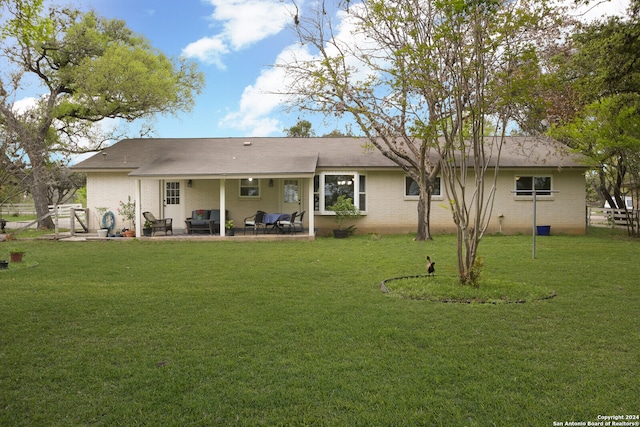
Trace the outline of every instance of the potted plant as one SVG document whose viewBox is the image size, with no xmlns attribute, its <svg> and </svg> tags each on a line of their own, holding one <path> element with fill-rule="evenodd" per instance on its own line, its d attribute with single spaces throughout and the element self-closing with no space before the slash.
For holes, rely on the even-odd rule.
<svg viewBox="0 0 640 427">
<path fill-rule="evenodd" d="M 335 213 L 334 219 L 338 226 L 338 230 L 333 230 L 334 237 L 339 238 L 344 238 L 354 233 L 355 229 L 355 225 L 351 225 L 346 228 L 343 228 L 348 221 L 356 221 L 361 216 L 361 212 L 359 210 L 353 203 L 351 198 L 341 195 L 332 206 L 327 209 Z"/>
<path fill-rule="evenodd" d="M 96 207 L 96 222 L 97 226 L 96 226 L 98 237 L 107 238 L 110 228 L 106 226 L 106 222 L 107 218 L 105 216 L 108 209 L 105 207 Z"/>
<path fill-rule="evenodd" d="M 225 235 L 229 236 L 233 236 L 235 235 L 234 222 L 233 220 L 227 220 L 225 223 Z"/>
<path fill-rule="evenodd" d="M 126 202 L 120 201 L 119 204 L 118 213 L 122 216 L 123 220 L 129 224 L 129 228 L 122 231 L 125 237 L 131 237 L 135 236 L 135 217 L 136 205 L 135 201 L 131 201 L 131 197 L 129 195 Z"/>
<path fill-rule="evenodd" d="M 21 248 L 13 248 L 9 249 L 10 257 L 11 262 L 17 263 L 22 262 L 23 256 L 26 251 L 25 249 Z"/>
<path fill-rule="evenodd" d="M 152 236 L 152 227 L 153 223 L 151 221 L 147 220 L 146 220 L 144 224 L 143 231 L 143 235 L 148 237 Z"/>
</svg>

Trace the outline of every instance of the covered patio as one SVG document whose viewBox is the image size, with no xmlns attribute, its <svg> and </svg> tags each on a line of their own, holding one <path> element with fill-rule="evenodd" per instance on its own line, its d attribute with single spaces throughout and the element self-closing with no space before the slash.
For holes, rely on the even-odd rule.
<svg viewBox="0 0 640 427">
<path fill-rule="evenodd" d="M 306 238 L 314 236 L 314 180 L 319 154 L 315 152 L 290 151 L 287 146 L 274 142 L 268 143 L 232 140 L 225 144 L 212 145 L 210 140 L 204 139 L 189 140 L 187 144 L 178 144 L 172 139 L 152 140 L 124 140 L 81 164 L 93 172 L 98 168 L 110 173 L 119 169 L 126 173 L 117 194 L 123 194 L 126 187 L 133 188 L 131 199 L 135 201 L 136 237 L 142 237 L 143 212 L 149 211 L 157 218 L 173 218 L 173 232 L 178 235 L 186 229 L 185 221 L 197 210 L 218 210 L 216 230 L 221 238 L 226 236 L 226 222 L 233 219 L 236 236 L 243 233 L 243 220 L 259 210 L 270 213 L 288 214 L 305 212 L 303 232 Z M 90 194 L 106 194 L 113 192 L 113 188 L 100 188 L 100 181 L 94 181 L 95 188 L 90 188 Z M 161 234 L 155 234 L 154 238 L 159 238 Z"/>
</svg>

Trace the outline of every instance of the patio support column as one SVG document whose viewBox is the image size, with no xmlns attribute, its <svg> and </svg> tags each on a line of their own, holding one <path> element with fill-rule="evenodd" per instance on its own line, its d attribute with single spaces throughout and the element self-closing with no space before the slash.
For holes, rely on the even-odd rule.
<svg viewBox="0 0 640 427">
<path fill-rule="evenodd" d="M 220 205 L 220 236 L 225 236 L 225 232 L 226 216 L 226 180 L 221 178 L 220 183 L 219 191 Z"/>
<path fill-rule="evenodd" d="M 307 210 L 308 214 L 308 218 L 309 236 L 313 237 L 314 233 L 315 224 L 314 205 L 314 178 L 313 176 L 307 179 L 308 185 L 307 193 L 308 205 Z"/>
<path fill-rule="evenodd" d="M 141 237 L 142 229 L 142 225 L 143 223 L 141 219 L 141 180 L 136 178 L 135 183 L 135 190 L 134 194 L 135 204 L 135 230 L 137 238 Z"/>
</svg>

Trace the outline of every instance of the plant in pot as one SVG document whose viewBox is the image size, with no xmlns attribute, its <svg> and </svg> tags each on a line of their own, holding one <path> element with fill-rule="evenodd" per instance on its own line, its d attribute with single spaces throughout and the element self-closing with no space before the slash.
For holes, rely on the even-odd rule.
<svg viewBox="0 0 640 427">
<path fill-rule="evenodd" d="M 107 220 L 106 215 L 108 208 L 104 207 L 95 207 L 96 215 L 96 226 L 98 237 L 107 237 L 110 229 L 107 225 Z"/>
<path fill-rule="evenodd" d="M 119 204 L 118 213 L 122 216 L 123 220 L 129 224 L 129 228 L 122 231 L 125 237 L 131 237 L 135 236 L 135 217 L 136 205 L 135 201 L 132 201 L 129 195 L 126 202 L 120 201 Z"/>
<path fill-rule="evenodd" d="M 235 235 L 234 222 L 233 220 L 227 220 L 225 223 L 225 235 L 228 236 L 233 236 Z"/>
<path fill-rule="evenodd" d="M 143 231 L 143 235 L 148 237 L 152 236 L 152 227 L 153 223 L 151 221 L 147 220 L 146 220 L 144 224 Z"/>
<path fill-rule="evenodd" d="M 10 257 L 11 262 L 17 263 L 22 262 L 23 256 L 26 251 L 25 249 L 21 248 L 13 248 L 9 249 Z"/>
<path fill-rule="evenodd" d="M 328 210 L 335 212 L 334 220 L 338 226 L 338 230 L 333 230 L 334 237 L 339 238 L 345 238 L 350 235 L 353 234 L 356 229 L 353 224 L 345 228 L 345 223 L 351 221 L 355 221 L 361 216 L 361 212 L 359 210 L 353 203 L 351 199 L 341 194 L 333 205 L 328 207 Z"/>
</svg>

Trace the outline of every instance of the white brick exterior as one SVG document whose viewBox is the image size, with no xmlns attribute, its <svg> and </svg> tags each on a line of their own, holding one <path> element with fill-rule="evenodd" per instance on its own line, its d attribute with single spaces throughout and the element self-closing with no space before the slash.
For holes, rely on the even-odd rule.
<svg viewBox="0 0 640 427">
<path fill-rule="evenodd" d="M 585 182 L 582 170 L 572 169 L 537 169 L 502 169 L 497 184 L 496 196 L 489 233 L 501 231 L 499 218 L 502 214 L 502 233 L 531 233 L 533 205 L 531 196 L 516 196 L 512 191 L 515 187 L 515 177 L 519 175 L 552 176 L 552 190 L 559 191 L 549 196 L 537 196 L 537 225 L 551 225 L 553 233 L 584 234 L 586 230 L 585 211 Z M 367 206 L 366 213 L 355 224 L 359 233 L 375 232 L 383 234 L 416 232 L 417 228 L 417 199 L 405 197 L 404 183 L 405 175 L 401 171 L 357 171 L 366 176 L 366 190 Z M 129 227 L 117 213 L 118 203 L 129 195 L 134 198 L 136 181 L 125 173 L 93 172 L 87 174 L 88 208 L 94 213 L 96 207 L 106 207 L 115 214 L 118 228 Z M 262 179 L 260 183 L 261 197 L 256 199 L 240 199 L 239 194 L 239 181 L 235 179 L 224 179 L 226 199 L 225 206 L 237 226 L 241 226 L 243 218 L 252 214 L 259 209 L 269 212 L 282 212 L 282 179 L 275 178 L 271 187 L 268 179 Z M 213 179 L 194 179 L 190 188 L 183 184 L 182 218 L 174 218 L 174 229 L 184 228 L 184 220 L 195 209 L 218 209 L 221 181 Z M 164 215 L 163 203 L 164 181 L 144 178 L 141 182 L 141 212 L 149 210 L 160 218 Z M 444 189 L 443 195 L 432 198 L 431 211 L 431 233 L 455 232 Z M 332 216 L 315 214 L 315 225 L 319 235 L 328 235 L 335 226 Z M 300 211 L 308 205 L 307 179 L 299 179 L 302 199 Z M 90 216 L 90 229 L 95 230 L 97 222 L 92 212 Z M 491 182 L 492 176 L 487 176 L 487 183 Z"/>
</svg>

